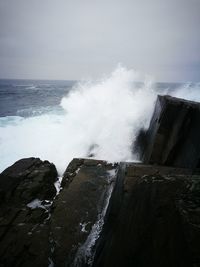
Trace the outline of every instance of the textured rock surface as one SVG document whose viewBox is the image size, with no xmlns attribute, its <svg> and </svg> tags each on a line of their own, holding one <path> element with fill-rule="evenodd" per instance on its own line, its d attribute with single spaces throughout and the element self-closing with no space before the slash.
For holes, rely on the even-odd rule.
<svg viewBox="0 0 200 267">
<path fill-rule="evenodd" d="M 57 178 L 57 174 L 55 166 L 46 161 L 44 161 L 34 158 L 20 160 L 0 174 L 1 203 L 0 204 L 0 267 L 27 266 L 57 266 L 87 266 L 89 261 L 91 261 L 95 251 L 95 241 L 99 236 L 104 221 L 104 217 L 114 183 L 118 165 L 109 164 L 104 161 L 81 159 L 74 159 L 69 165 L 64 175 L 61 186 L 63 187 L 59 195 L 56 196 L 56 191 L 54 184 Z"/>
<path fill-rule="evenodd" d="M 136 143 L 137 150 L 139 151 L 142 161 L 148 164 L 154 164 L 170 166 L 174 166 L 188 168 L 200 168 L 200 144 L 199 140 L 200 132 L 200 103 L 193 102 L 168 96 L 158 96 L 157 102 L 155 108 L 149 128 L 147 132 L 141 131 L 141 132 Z"/>
<path fill-rule="evenodd" d="M 73 159 L 64 174 L 61 193 L 55 197 L 55 191 L 52 187 L 57 175 L 54 166 L 46 161 L 31 158 L 21 160 L 3 172 L 0 176 L 1 191 L 0 218 L 0 266 L 60 266 L 81 267 L 92 266 L 96 267 L 101 266 L 167 267 L 188 266 L 196 267 L 200 266 L 200 182 L 200 175 L 193 175 L 193 170 L 129 163 L 124 163 L 112 165 L 102 161 L 86 159 Z M 31 183 L 38 199 L 32 197 Z M 49 201 L 42 201 L 45 196 L 49 196 Z"/>
<path fill-rule="evenodd" d="M 109 212 L 99 243 L 93 266 L 109 266 L 160 267 L 177 267 L 200 266 L 200 183 L 200 176 L 195 175 L 191 175 L 189 170 L 133 164 L 121 164 L 121 173 L 118 178 L 111 200 L 109 208 Z"/>
<path fill-rule="evenodd" d="M 51 225 L 52 237 L 54 244 L 52 258 L 56 266 L 88 266 L 88 262 L 92 260 L 95 248 L 95 242 L 100 233 L 109 199 L 111 194 L 117 169 L 117 165 L 114 166 L 103 161 L 82 159 L 74 159 L 69 165 L 63 177 L 63 183 L 67 185 L 61 192 L 58 198 L 54 203 L 54 210 L 51 219 Z"/>
<path fill-rule="evenodd" d="M 55 182 L 55 177 L 57 177 L 57 172 L 54 165 L 49 163 L 48 161 L 42 161 L 38 158 L 25 158 L 27 159 L 22 159 L 16 162 L 16 163 L 9 167 L 0 174 L 0 193 L 1 201 L 8 202 L 11 200 L 13 202 L 21 202 L 22 201 L 27 203 L 36 198 L 43 199 L 49 199 L 54 196 L 56 191 L 53 183 Z"/>
<path fill-rule="evenodd" d="M 49 244 L 48 238 L 49 234 L 48 221 L 49 213 L 48 211 L 50 203 L 53 199 L 56 193 L 54 183 L 57 178 L 57 172 L 55 166 L 47 161 L 42 161 L 37 158 L 26 158 L 18 161 L 0 174 L 0 248 L 0 266 L 48 266 Z"/>
</svg>

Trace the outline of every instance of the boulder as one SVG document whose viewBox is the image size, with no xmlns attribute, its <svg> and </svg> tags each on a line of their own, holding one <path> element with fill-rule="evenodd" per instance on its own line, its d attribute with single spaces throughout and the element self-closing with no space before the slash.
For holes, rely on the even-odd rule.
<svg viewBox="0 0 200 267">
<path fill-rule="evenodd" d="M 47 161 L 42 161 L 38 158 L 32 158 L 28 158 L 22 159 L 16 162 L 5 170 L 0 174 L 0 196 L 1 202 L 7 202 L 11 201 L 16 203 L 17 202 L 27 202 L 27 203 L 36 198 L 41 199 L 51 199 L 55 195 L 56 191 L 55 186 L 54 188 L 54 183 L 57 178 L 57 172 L 55 166 Z"/>
<path fill-rule="evenodd" d="M 57 178 L 57 172 L 55 166 L 47 161 L 42 161 L 37 158 L 26 158 L 18 161 L 0 174 L 0 248 L 0 266 L 10 267 L 13 266 L 48 266 L 49 262 L 48 258 L 49 254 L 49 232 L 48 221 L 50 214 L 50 207 L 56 192 L 54 184 Z"/>
</svg>

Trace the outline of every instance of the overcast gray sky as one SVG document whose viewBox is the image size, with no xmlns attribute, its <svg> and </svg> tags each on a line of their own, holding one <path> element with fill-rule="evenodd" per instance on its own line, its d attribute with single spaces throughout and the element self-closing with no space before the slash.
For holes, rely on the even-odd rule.
<svg viewBox="0 0 200 267">
<path fill-rule="evenodd" d="M 0 78 L 70 79 L 96 78 L 113 70 L 120 61 L 123 65 L 154 76 L 157 81 L 200 81 L 200 0 L 0 0 Z"/>
</svg>

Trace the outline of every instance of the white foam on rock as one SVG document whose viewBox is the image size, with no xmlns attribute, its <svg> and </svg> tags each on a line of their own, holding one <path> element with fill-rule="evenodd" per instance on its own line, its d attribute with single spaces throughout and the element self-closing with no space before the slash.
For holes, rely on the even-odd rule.
<svg viewBox="0 0 200 267">
<path fill-rule="evenodd" d="M 34 200 L 28 203 L 27 206 L 28 207 L 32 209 L 40 208 L 45 209 L 47 209 L 43 206 L 45 205 L 42 205 L 42 201 L 38 199 L 34 199 Z"/>
<path fill-rule="evenodd" d="M 50 207 L 51 207 L 52 203 L 52 201 L 48 200 L 43 200 L 35 199 L 33 200 L 27 204 L 27 207 L 31 209 L 34 209 L 39 208 L 43 209 L 48 212 Z"/>
<path fill-rule="evenodd" d="M 59 194 L 62 188 L 61 186 L 62 178 L 64 177 L 60 176 L 56 178 L 58 179 L 57 180 L 54 184 L 54 185 L 56 189 L 56 196 Z"/>
<path fill-rule="evenodd" d="M 104 201 L 105 201 L 101 211 L 98 215 L 97 221 L 95 223 L 92 227 L 92 228 L 86 240 L 79 248 L 76 254 L 75 259 L 72 266 L 77 267 L 82 266 L 82 262 L 87 263 L 87 266 L 92 266 L 93 260 L 94 260 L 95 250 L 95 246 L 97 241 L 100 236 L 102 229 L 103 229 L 104 221 L 107 210 L 114 186 L 114 182 L 113 178 L 116 177 L 117 173 L 117 168 L 107 171 L 107 177 L 109 184 L 107 190 L 105 194 L 106 195 Z M 85 228 L 86 224 L 80 224 L 85 231 Z"/>
</svg>

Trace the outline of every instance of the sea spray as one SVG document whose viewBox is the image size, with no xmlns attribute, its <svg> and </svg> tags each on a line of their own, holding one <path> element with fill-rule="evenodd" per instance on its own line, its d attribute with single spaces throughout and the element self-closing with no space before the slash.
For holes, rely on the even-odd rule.
<svg viewBox="0 0 200 267">
<path fill-rule="evenodd" d="M 175 97 L 187 99 L 188 100 L 200 102 L 200 83 L 187 83 L 183 85 L 178 87 L 175 91 L 173 91 L 171 95 Z"/>
<path fill-rule="evenodd" d="M 92 156 L 95 158 L 111 161 L 120 161 L 137 160 L 136 156 L 132 154 L 132 145 L 140 128 L 147 128 L 149 124 L 158 92 L 154 84 L 149 77 L 143 77 L 133 70 L 128 70 L 120 66 L 109 76 L 104 78 L 97 82 L 88 82 L 78 83 L 68 95 L 62 99 L 61 103 L 62 113 L 58 113 L 56 109 L 49 113 L 43 114 L 39 116 L 25 118 L 17 116 L 0 118 L 0 172 L 18 159 L 26 157 L 39 157 L 43 160 L 46 159 L 54 163 L 61 175 L 66 168 L 68 163 L 75 157 L 85 157 Z M 194 85 L 188 84 L 172 92 L 172 95 L 198 101 L 200 100 L 200 95 L 199 84 Z M 158 93 L 166 94 L 166 90 Z M 141 83 L 137 82 L 140 79 Z"/>
<path fill-rule="evenodd" d="M 85 84 L 78 85 L 67 98 L 63 98 L 61 104 L 66 111 L 66 123 L 69 135 L 74 137 L 71 141 L 79 145 L 84 145 L 84 153 L 87 153 L 88 149 L 93 145 L 93 149 L 92 153 L 95 158 L 113 161 L 128 160 L 134 159 L 131 153 L 131 146 L 139 127 L 144 126 L 148 123 L 148 118 L 152 111 L 153 106 L 152 103 L 156 100 L 156 95 L 152 89 L 148 80 L 141 88 L 137 88 L 134 82 L 137 78 L 137 74 L 133 70 L 128 71 L 120 66 L 110 77 L 95 84 Z"/>
</svg>

